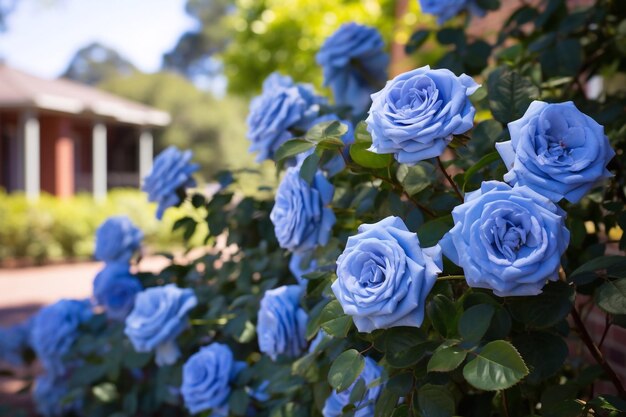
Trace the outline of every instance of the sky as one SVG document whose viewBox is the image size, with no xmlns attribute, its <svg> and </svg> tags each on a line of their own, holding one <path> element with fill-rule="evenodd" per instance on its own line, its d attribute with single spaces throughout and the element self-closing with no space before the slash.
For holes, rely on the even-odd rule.
<svg viewBox="0 0 626 417">
<path fill-rule="evenodd" d="M 162 54 L 173 47 L 182 33 L 194 27 L 194 22 L 184 11 L 185 0 L 18 0 L 16 9 L 7 19 L 7 31 L 0 34 L 0 56 L 7 64 L 35 75 L 47 78 L 57 77 L 63 72 L 76 51 L 80 48 L 92 42 L 97 41 L 114 49 L 144 72 L 155 72 L 160 68 Z"/>
</svg>

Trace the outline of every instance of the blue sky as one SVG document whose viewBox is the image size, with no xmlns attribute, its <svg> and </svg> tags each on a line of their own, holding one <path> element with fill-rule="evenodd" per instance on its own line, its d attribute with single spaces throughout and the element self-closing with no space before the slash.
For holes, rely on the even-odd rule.
<svg viewBox="0 0 626 417">
<path fill-rule="evenodd" d="M 194 26 L 194 21 L 185 14 L 184 8 L 185 0 L 18 0 L 18 7 L 8 18 L 8 27 L 6 33 L 0 33 L 0 55 L 7 64 L 42 77 L 53 78 L 63 72 L 74 53 L 81 47 L 94 41 L 98 41 L 118 51 L 144 72 L 153 72 L 159 69 L 162 54 L 173 47 L 181 34 Z"/>
</svg>

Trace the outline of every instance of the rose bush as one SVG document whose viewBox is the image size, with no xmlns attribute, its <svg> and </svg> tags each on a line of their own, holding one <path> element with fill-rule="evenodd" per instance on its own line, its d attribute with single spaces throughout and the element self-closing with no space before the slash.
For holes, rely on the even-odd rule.
<svg viewBox="0 0 626 417">
<path fill-rule="evenodd" d="M 74 414 L 92 417 L 211 415 L 281 417 L 352 415 L 382 417 L 427 416 L 616 416 L 625 413 L 626 391 L 608 341 L 613 327 L 624 327 L 626 248 L 624 96 L 621 81 L 625 64 L 620 25 L 626 18 L 622 2 L 597 0 L 593 6 L 570 11 L 563 0 L 551 0 L 539 6 L 527 1 L 514 9 L 493 37 L 464 36 L 468 15 L 452 16 L 441 29 L 422 19 L 406 47 L 417 67 L 429 62 L 435 69 L 423 67 L 400 74 L 374 95 L 367 120 L 306 91 L 286 77 L 272 76 L 251 109 L 249 134 L 254 152 L 275 162 L 280 185 L 263 184 L 255 194 L 244 194 L 253 170 L 222 172 L 213 191 L 187 189 L 190 156 L 181 159 L 172 172 L 155 167 L 150 183 L 168 192 L 168 203 L 184 205 L 187 214 L 174 223 L 188 250 L 184 259 L 169 254 L 170 263 L 159 272 L 147 272 L 139 258 L 122 263 L 125 271 L 132 271 L 143 288 L 125 322 L 107 319 L 106 310 L 87 304 L 72 315 L 35 322 L 30 343 L 45 366 L 51 353 L 64 367 L 57 386 L 67 388 L 62 395 L 49 395 L 50 414 L 63 415 L 63 405 L 74 404 Z M 585 313 L 592 307 L 602 315 L 597 336 L 588 330 Z M 586 84 L 590 76 L 602 76 L 606 87 L 595 96 Z M 479 1 L 484 10 L 496 9 L 499 1 Z M 326 168 L 334 159 L 343 163 L 336 173 Z M 596 364 L 576 354 L 587 348 Z M 450 15 L 462 11 L 443 1 Z M 354 141 L 346 140 L 352 124 Z M 392 36 L 397 43 L 406 33 Z"/>
</svg>

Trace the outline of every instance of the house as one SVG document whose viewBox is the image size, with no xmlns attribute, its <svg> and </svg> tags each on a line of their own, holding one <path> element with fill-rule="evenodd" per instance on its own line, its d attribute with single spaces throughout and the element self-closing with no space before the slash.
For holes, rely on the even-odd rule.
<svg viewBox="0 0 626 417">
<path fill-rule="evenodd" d="M 63 79 L 50 80 L 39 78 L 7 66 L 0 63 L 0 186 L 9 192 L 21 190 L 31 199 L 36 199 L 42 191 L 62 198 L 71 196 L 78 192 L 91 192 L 97 200 L 104 198 L 108 189 L 116 187 L 138 187 L 142 179 L 151 168 L 153 156 L 153 130 L 167 126 L 171 120 L 168 113 L 102 91 L 95 88 Z"/>
</svg>

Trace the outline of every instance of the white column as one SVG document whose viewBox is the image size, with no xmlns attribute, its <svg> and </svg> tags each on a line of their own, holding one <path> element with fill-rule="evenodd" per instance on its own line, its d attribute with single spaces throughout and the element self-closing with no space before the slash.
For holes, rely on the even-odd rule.
<svg viewBox="0 0 626 417">
<path fill-rule="evenodd" d="M 140 134 L 139 143 L 139 164 L 140 186 L 143 184 L 143 180 L 149 173 L 152 168 L 153 160 L 153 136 L 151 132 L 147 129 L 142 129 Z"/>
<path fill-rule="evenodd" d="M 92 176 L 93 184 L 92 189 L 93 195 L 96 200 L 103 200 L 106 198 L 107 190 L 107 132 L 106 125 L 101 122 L 96 122 L 93 127 L 92 136 Z"/>
<path fill-rule="evenodd" d="M 32 201 L 37 200 L 40 193 L 40 127 L 36 112 L 32 111 L 27 111 L 22 114 L 22 124 L 21 129 L 23 133 L 24 143 L 23 153 L 24 161 L 24 190 L 27 198 Z"/>
</svg>

